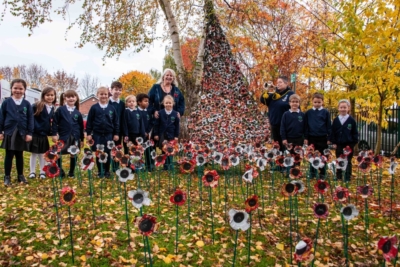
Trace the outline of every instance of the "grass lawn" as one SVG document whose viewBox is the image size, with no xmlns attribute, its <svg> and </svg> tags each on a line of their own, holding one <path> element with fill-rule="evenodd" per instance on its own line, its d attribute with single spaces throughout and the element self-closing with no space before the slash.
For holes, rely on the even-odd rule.
<svg viewBox="0 0 400 267">
<path fill-rule="evenodd" d="M 314 203 L 326 203 L 329 207 L 329 218 L 320 220 L 314 266 L 344 266 L 343 238 L 340 211 L 342 204 L 333 201 L 333 194 L 337 185 L 347 186 L 343 183 L 334 181 L 331 172 L 327 180 L 331 186 L 323 197 L 314 190 L 315 180 L 306 180 L 308 164 L 304 164 L 302 180 L 306 186 L 306 191 L 292 198 L 292 205 L 281 193 L 282 185 L 289 181 L 279 172 L 263 171 L 249 184 L 243 183 L 244 164 L 225 171 L 215 166 L 220 176 L 218 187 L 212 189 L 212 217 L 208 190 L 199 180 L 204 170 L 196 168 L 191 175 L 162 171 L 143 173 L 126 183 L 127 191 L 142 188 L 150 193 L 151 205 L 143 208 L 143 212 L 157 217 L 158 229 L 149 237 L 153 266 L 232 266 L 236 231 L 230 227 L 228 212 L 231 208 L 244 210 L 246 197 L 258 194 L 260 206 L 251 216 L 250 264 L 248 264 L 249 232 L 238 231 L 236 266 L 290 266 L 290 259 L 299 238 L 308 237 L 314 242 L 318 223 L 312 208 Z M 99 179 L 93 174 L 93 208 L 90 195 L 88 171 L 81 171 L 82 184 L 79 179 L 29 179 L 29 185 L 17 185 L 15 170 L 13 171 L 11 188 L 0 187 L 0 265 L 8 266 L 145 266 L 144 240 L 135 223 L 135 218 L 140 216 L 139 212 L 129 201 L 127 206 L 129 217 L 130 236 L 128 240 L 125 208 L 124 185 L 115 179 Z M 394 212 L 390 223 L 390 205 L 391 175 L 387 172 L 388 162 L 386 158 L 380 189 L 378 185 L 379 169 L 374 169 L 365 175 L 354 169 L 354 177 L 349 185 L 350 201 L 360 212 L 359 216 L 349 221 L 348 252 L 351 266 L 382 266 L 383 256 L 377 248 L 377 243 L 381 236 L 399 235 L 400 227 L 398 207 L 399 183 L 395 182 Z M 60 204 L 58 196 L 61 185 L 73 187 L 77 194 L 77 202 L 71 208 L 75 264 L 71 259 L 70 235 L 68 207 Z M 176 185 L 190 195 L 190 225 L 188 201 L 179 207 L 178 238 L 178 253 L 175 254 L 176 220 L 176 206 L 169 201 Z M 357 185 L 371 184 L 375 191 L 366 201 L 356 194 Z M 29 176 L 29 153 L 25 153 L 25 175 Z M 56 201 L 60 220 L 60 245 L 55 203 Z M 369 226 L 366 230 L 365 208 L 367 204 L 369 212 Z M 4 150 L 0 150 L 0 161 L 4 162 Z M 212 239 L 212 222 L 214 226 L 214 243 Z M 4 173 L 4 167 L 0 165 L 0 173 Z M 378 198 L 379 190 L 381 199 L 379 207 Z M 399 169 L 394 178 L 399 178 Z M 392 261 L 385 266 L 394 266 Z M 68 156 L 63 156 L 65 164 Z M 293 259 L 293 267 L 298 264 Z M 311 266 L 310 262 L 301 266 Z M 295 207 L 290 213 L 290 206 Z"/>
</svg>

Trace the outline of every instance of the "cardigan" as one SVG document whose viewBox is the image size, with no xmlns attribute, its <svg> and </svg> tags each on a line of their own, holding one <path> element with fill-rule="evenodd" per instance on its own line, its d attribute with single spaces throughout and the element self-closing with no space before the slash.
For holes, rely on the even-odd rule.
<svg viewBox="0 0 400 267">
<path fill-rule="evenodd" d="M 40 114 L 36 115 L 37 116 L 34 115 L 34 134 L 42 136 L 51 136 L 52 129 L 51 125 L 53 120 L 54 114 L 54 107 L 52 107 L 50 112 L 49 114 L 45 105 L 43 109 Z M 32 105 L 33 115 L 37 110 L 37 106 L 38 105 L 34 104 Z"/>
<path fill-rule="evenodd" d="M 129 134 L 137 134 L 144 138 L 145 138 L 145 128 L 139 110 L 131 110 L 127 108 L 124 112 L 123 131 L 124 136 L 129 136 Z"/>
<path fill-rule="evenodd" d="M 165 136 L 167 140 L 171 140 L 179 137 L 179 126 L 180 120 L 178 116 L 178 112 L 173 110 L 172 111 L 170 115 L 167 115 L 165 109 L 163 109 L 159 111 L 159 118 L 155 120 L 154 131 L 154 136 Z"/>
<path fill-rule="evenodd" d="M 69 112 L 66 105 L 60 107 L 55 111 L 52 126 L 52 135 L 54 136 L 58 134 L 60 140 L 67 141 L 71 135 L 77 140 L 84 141 L 84 134 L 83 119 L 81 113 L 75 108 L 73 112 Z"/>
<path fill-rule="evenodd" d="M 119 117 L 115 109 L 112 105 L 108 104 L 106 108 L 101 108 L 99 103 L 95 103 L 90 109 L 88 114 L 87 119 L 86 129 L 87 135 L 94 135 L 92 134 L 101 135 L 106 135 L 110 134 L 115 135 L 119 135 L 120 131 Z"/>
<path fill-rule="evenodd" d="M 339 118 L 337 116 L 333 121 L 331 134 L 329 138 L 329 139 L 332 143 L 333 144 L 345 145 L 354 144 L 358 143 L 359 137 L 359 135 L 357 127 L 356 122 L 353 117 L 349 116 L 342 126 Z"/>
<path fill-rule="evenodd" d="M 282 140 L 286 140 L 289 138 L 299 138 L 303 137 L 304 133 L 304 118 L 305 114 L 303 112 L 299 111 L 300 112 L 294 112 L 288 111 L 283 114 L 280 129 L 280 134 L 282 138 Z"/>
<path fill-rule="evenodd" d="M 305 136 L 306 140 L 309 136 L 316 137 L 327 137 L 330 135 L 331 131 L 331 120 L 329 111 L 323 108 L 320 110 L 316 110 L 312 109 L 308 110 L 305 114 Z"/>
<path fill-rule="evenodd" d="M 113 106 L 118 114 L 119 122 L 123 122 L 124 120 L 125 102 L 120 99 L 119 103 L 117 102 L 115 102 L 110 99 L 109 102 L 109 104 Z M 119 135 L 121 135 L 123 134 L 122 129 L 122 127 L 120 127 L 120 130 Z"/>
<path fill-rule="evenodd" d="M 165 107 L 162 103 L 163 99 L 163 91 L 160 84 L 154 84 L 150 90 L 148 94 L 149 98 L 149 104 L 148 109 L 150 113 L 150 114 L 154 114 L 155 111 L 159 111 Z M 185 107 L 185 101 L 184 97 L 182 93 L 178 88 L 178 87 L 172 85 L 171 91 L 170 94 L 174 99 L 174 105 L 173 110 L 178 111 L 182 117 L 184 115 Z"/>
<path fill-rule="evenodd" d="M 22 100 L 20 105 L 16 105 L 12 97 L 5 99 L 1 106 L 0 119 L 0 133 L 4 133 L 4 135 L 12 135 L 16 128 L 21 136 L 29 135 L 33 135 L 34 125 L 33 111 L 31 105 L 27 100 L 23 99 Z"/>
</svg>

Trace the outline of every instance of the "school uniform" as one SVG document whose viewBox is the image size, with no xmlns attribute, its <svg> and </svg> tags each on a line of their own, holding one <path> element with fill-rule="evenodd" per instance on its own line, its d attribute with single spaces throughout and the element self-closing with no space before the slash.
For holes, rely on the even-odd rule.
<svg viewBox="0 0 400 267">
<path fill-rule="evenodd" d="M 169 112 L 164 109 L 159 111 L 159 118 L 155 120 L 154 127 L 154 136 L 159 136 L 158 146 L 162 149 L 162 144 L 164 140 L 170 141 L 175 139 L 179 137 L 179 130 L 180 120 L 178 116 L 178 112 L 174 110 L 169 111 Z M 166 162 L 164 165 L 164 169 L 172 169 L 172 155 L 166 158 Z"/>
<path fill-rule="evenodd" d="M 52 123 L 54 115 L 54 107 L 52 106 L 44 105 L 43 109 L 40 114 L 34 116 L 34 129 L 33 134 L 32 141 L 30 145 L 29 152 L 37 154 L 42 154 L 48 151 L 50 147 L 49 145 L 48 136 L 51 136 L 52 128 Z M 35 114 L 37 110 L 37 104 L 32 105 L 33 114 Z"/>
<path fill-rule="evenodd" d="M 138 111 L 143 122 L 144 130 L 145 128 L 145 133 L 149 136 L 150 136 L 154 126 L 153 119 L 151 113 L 148 109 L 143 109 L 139 107 L 138 106 Z M 154 160 L 151 156 L 151 152 L 155 149 L 151 146 L 146 149 L 144 153 L 145 155 L 145 162 L 146 170 L 151 171 L 154 169 Z M 146 137 L 145 136 L 144 141 L 146 141 L 150 138 Z"/>
<path fill-rule="evenodd" d="M 289 110 L 283 114 L 281 124 L 280 133 L 282 140 L 287 140 L 288 143 L 292 143 L 294 147 L 290 150 L 293 155 L 295 146 L 302 146 L 304 141 L 304 120 L 305 114 L 299 110 L 295 111 Z"/>
<path fill-rule="evenodd" d="M 111 96 L 109 99 L 109 104 L 115 108 L 117 115 L 119 119 L 119 122 L 123 122 L 124 120 L 124 114 L 126 107 L 125 102 L 120 99 L 116 100 L 114 100 Z M 123 143 L 123 130 L 121 126 L 118 135 L 121 138 L 116 142 L 114 142 L 118 145 L 122 143 L 121 142 Z M 125 146 L 127 145 L 125 144 L 124 144 Z"/>
<path fill-rule="evenodd" d="M 346 114 L 345 116 L 340 115 L 333 120 L 332 127 L 331 135 L 329 137 L 330 142 L 336 145 L 336 157 L 340 157 L 343 153 L 343 149 L 347 146 L 351 147 L 352 152 L 347 156 L 348 163 L 347 167 L 345 171 L 345 180 L 349 182 L 351 177 L 352 171 L 352 162 L 354 147 L 358 142 L 359 138 L 359 135 L 356 122 L 350 115 Z M 337 170 L 336 175 L 337 180 L 343 178 L 343 170 Z"/>
<path fill-rule="evenodd" d="M 110 165 L 110 149 L 107 148 L 107 142 L 113 140 L 114 135 L 119 136 L 120 131 L 120 127 L 118 114 L 113 106 L 108 103 L 104 105 L 97 103 L 90 108 L 89 113 L 87 118 L 87 122 L 86 129 L 87 135 L 91 135 L 94 141 L 94 145 L 91 147 L 92 151 L 96 151 L 97 149 L 96 145 L 100 144 L 104 145 L 104 150 L 108 155 L 107 161 L 104 165 L 104 174 L 105 176 L 109 177 Z M 102 177 L 103 175 L 100 171 L 101 169 L 101 165 L 96 157 L 97 166 L 100 174 L 99 176 Z"/>
<path fill-rule="evenodd" d="M 130 141 L 137 145 L 136 138 L 139 137 L 145 138 L 145 128 L 140 113 L 137 109 L 134 109 L 126 108 L 124 112 L 123 129 L 123 134 L 124 136 L 128 136 L 129 140 Z"/>
</svg>

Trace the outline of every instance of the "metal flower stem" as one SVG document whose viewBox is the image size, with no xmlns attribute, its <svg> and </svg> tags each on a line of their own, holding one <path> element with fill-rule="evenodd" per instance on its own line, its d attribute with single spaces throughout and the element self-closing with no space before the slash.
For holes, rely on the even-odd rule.
<svg viewBox="0 0 400 267">
<path fill-rule="evenodd" d="M 102 178 L 101 183 L 100 190 L 101 188 L 100 193 L 101 202 L 100 209 L 102 213 L 102 206 L 103 198 L 102 200 L 103 193 L 102 195 L 103 188 L 103 184 L 104 178 L 103 180 Z"/>
<path fill-rule="evenodd" d="M 251 264 L 250 263 L 251 246 L 251 236 L 252 232 L 251 234 L 252 226 L 252 212 L 250 212 L 249 215 L 249 220 L 250 226 L 248 230 L 248 250 L 247 265 Z"/>
<path fill-rule="evenodd" d="M 144 249 L 145 263 L 147 267 L 147 252 L 148 254 L 147 249 L 146 240 L 144 235 L 142 235 L 144 245 Z M 142 218 L 143 214 L 143 207 L 140 207 L 139 212 L 140 210 L 140 215 Z"/>
<path fill-rule="evenodd" d="M 289 233 L 289 237 L 290 253 L 290 264 L 292 264 L 293 247 L 292 244 L 292 213 L 293 209 L 292 202 L 292 197 L 290 194 L 289 199 L 289 218 L 290 224 Z"/>
<path fill-rule="evenodd" d="M 238 230 L 236 230 L 236 234 L 234 247 L 234 251 L 233 260 L 232 267 L 236 266 L 235 265 L 236 257 L 237 246 L 238 234 Z"/>
<path fill-rule="evenodd" d="M 62 241 L 60 231 L 60 222 L 58 210 L 58 206 L 56 194 L 56 185 L 54 181 L 54 179 L 52 179 L 53 187 L 54 203 L 55 208 L 56 212 L 57 227 L 58 231 L 59 241 L 59 245 L 63 244 L 62 243 Z"/>
<path fill-rule="evenodd" d="M 307 178 L 307 188 L 308 188 L 307 192 L 307 196 L 306 205 L 309 205 L 309 200 L 311 192 L 310 187 L 311 171 L 311 169 L 312 167 L 310 163 L 309 166 Z"/>
<path fill-rule="evenodd" d="M 394 187 L 394 174 L 392 174 L 391 177 L 391 184 L 390 199 L 390 224 L 392 221 L 393 205 Z"/>
<path fill-rule="evenodd" d="M 225 214 L 227 214 L 227 197 L 228 199 L 227 194 L 227 179 L 226 172 L 224 169 L 224 176 L 225 184 L 224 188 L 225 194 L 224 202 L 225 210 Z"/>
<path fill-rule="evenodd" d="M 174 205 L 176 206 L 176 233 L 175 248 L 175 253 L 177 256 L 178 252 L 178 235 L 179 231 L 178 233 L 179 216 L 179 207 L 178 205 Z"/>
<path fill-rule="evenodd" d="M 72 222 L 71 213 L 70 206 L 68 206 L 69 219 L 70 229 L 70 242 L 71 246 L 72 258 L 72 263 L 74 263 L 74 247 L 73 242 L 72 227 Z"/>
<path fill-rule="evenodd" d="M 149 259 L 150 263 L 150 267 L 151 267 L 153 266 L 151 254 L 150 244 L 149 241 L 148 236 L 146 236 L 146 239 L 148 251 Z"/>
<path fill-rule="evenodd" d="M 75 166 L 74 173 L 76 173 L 78 177 L 79 185 L 81 188 L 82 186 L 82 182 L 80 174 L 80 170 L 77 164 L 77 161 L 78 155 L 74 155 L 75 162 Z"/>
<path fill-rule="evenodd" d="M 234 202 L 235 198 L 235 189 L 236 191 L 235 186 L 235 175 L 233 175 L 232 178 L 233 189 L 232 192 L 233 194 L 232 199 Z M 229 171 L 232 171 L 232 167 L 231 170 Z"/>
<path fill-rule="evenodd" d="M 62 164 L 62 156 L 60 151 L 60 158 L 59 156 L 60 162 L 60 173 L 59 178 L 60 188 L 62 188 L 62 169 L 63 171 Z"/>
<path fill-rule="evenodd" d="M 202 194 L 203 196 L 202 191 L 202 181 L 201 176 L 198 175 L 198 179 L 199 191 L 200 209 L 200 216 L 203 217 L 203 209 Z M 202 167 L 197 168 L 199 169 Z"/>
<path fill-rule="evenodd" d="M 311 266 L 313 267 L 314 265 L 315 259 L 315 255 L 317 248 L 318 238 L 320 223 L 320 218 L 318 218 L 318 220 L 316 232 L 316 237 L 314 243 L 314 250 L 313 255 L 314 253 L 314 259 L 312 260 L 312 264 Z"/>
<path fill-rule="evenodd" d="M 127 204 L 128 203 L 127 199 L 127 195 L 126 182 L 122 184 L 124 184 L 124 190 L 125 206 L 125 214 L 127 226 L 128 240 L 128 244 L 130 240 L 130 233 L 129 222 L 129 218 Z"/>
<path fill-rule="evenodd" d="M 157 202 L 157 212 L 159 216 L 160 214 L 160 182 L 161 184 L 160 179 L 160 171 L 161 171 L 159 168 L 158 173 L 158 187 Z"/>
<path fill-rule="evenodd" d="M 381 207 L 381 190 L 382 174 L 382 168 L 379 168 L 378 183 L 378 203 L 380 209 Z"/>
<path fill-rule="evenodd" d="M 209 189 L 209 194 L 210 210 L 210 216 L 212 224 L 212 239 L 214 245 L 214 225 L 213 220 L 214 216 L 213 215 L 212 200 L 212 190 L 210 186 Z"/>
<path fill-rule="evenodd" d="M 114 174 L 112 177 L 112 191 L 111 189 L 112 193 L 112 198 L 114 198 Z M 113 159 L 112 164 L 112 168 L 110 169 L 114 170 L 115 168 L 115 162 Z"/>
<path fill-rule="evenodd" d="M 187 176 L 188 182 L 187 196 L 188 206 L 188 219 L 189 233 L 191 229 L 191 225 L 190 208 L 190 195 L 191 179 L 191 174 L 188 174 L 188 178 Z"/>
<path fill-rule="evenodd" d="M 261 192 L 261 200 L 263 213 L 265 212 L 264 201 L 264 189 L 263 182 L 262 173 L 260 176 Z M 267 176 L 267 171 L 263 172 L 265 173 L 265 177 L 264 175 L 265 179 Z"/>
<path fill-rule="evenodd" d="M 91 170 L 88 170 L 89 184 L 90 195 L 92 207 L 92 211 L 93 217 L 94 226 L 96 227 L 96 221 L 94 205 L 93 193 L 93 189 L 92 180 Z"/>
<path fill-rule="evenodd" d="M 368 198 L 365 198 L 365 224 L 366 240 L 366 244 L 368 241 L 368 234 L 369 222 L 369 218 L 368 203 Z"/>
</svg>

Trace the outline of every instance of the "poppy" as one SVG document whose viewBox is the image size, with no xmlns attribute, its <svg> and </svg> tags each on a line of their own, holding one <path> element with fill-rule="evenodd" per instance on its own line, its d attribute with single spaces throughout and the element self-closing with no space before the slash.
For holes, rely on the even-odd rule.
<svg viewBox="0 0 400 267">
<path fill-rule="evenodd" d="M 328 205 L 323 203 L 315 203 L 313 207 L 313 209 L 315 217 L 320 218 L 318 219 L 323 219 L 327 218 L 327 217 L 329 213 Z"/>
<path fill-rule="evenodd" d="M 385 236 L 380 238 L 380 239 L 378 242 L 378 248 L 381 252 L 382 251 L 384 258 L 386 261 L 390 262 L 394 259 L 395 259 L 398 253 L 398 240 L 396 236 L 395 235 L 391 237 L 387 237 Z"/>
<path fill-rule="evenodd" d="M 219 176 L 216 170 L 207 171 L 209 170 L 205 171 L 203 176 L 202 179 L 204 186 L 216 187 L 218 184 Z"/>
<path fill-rule="evenodd" d="M 55 153 L 51 150 L 50 150 L 45 153 L 44 154 L 43 156 L 46 162 L 55 162 L 57 161 L 59 157 L 56 151 Z"/>
<path fill-rule="evenodd" d="M 157 155 L 156 156 L 156 151 L 154 150 L 152 152 L 151 150 L 150 156 L 153 158 L 151 159 L 155 159 Z"/>
<path fill-rule="evenodd" d="M 263 158 L 258 158 L 256 161 L 256 166 L 261 170 L 259 171 L 264 171 L 267 164 L 267 160 Z"/>
<path fill-rule="evenodd" d="M 284 167 L 284 156 L 282 155 L 278 156 L 275 158 L 275 161 L 276 165 L 281 166 L 279 167 Z"/>
<path fill-rule="evenodd" d="M 137 136 L 136 141 L 138 145 L 142 145 L 144 141 L 145 140 L 141 137 L 138 137 Z"/>
<path fill-rule="evenodd" d="M 79 151 L 80 151 L 78 147 L 74 145 L 71 145 L 67 150 L 67 152 L 71 154 L 71 155 L 75 155 L 79 153 Z"/>
<path fill-rule="evenodd" d="M 302 175 L 302 173 L 299 167 L 297 166 L 291 169 L 290 170 L 289 177 L 292 179 L 297 179 L 301 177 Z"/>
<path fill-rule="evenodd" d="M 341 208 L 341 211 L 340 211 L 344 218 L 344 219 L 349 220 L 350 220 L 358 216 L 359 212 L 357 209 L 353 204 L 350 204 L 346 206 Z"/>
<path fill-rule="evenodd" d="M 107 141 L 107 148 L 111 150 L 115 147 L 115 142 L 111 140 L 112 141 Z"/>
<path fill-rule="evenodd" d="M 302 160 L 302 155 L 301 154 L 297 154 L 297 153 L 293 156 L 294 160 L 294 163 L 299 164 Z"/>
<path fill-rule="evenodd" d="M 395 157 L 391 157 L 390 159 L 389 172 L 389 173 L 393 175 L 393 173 L 394 175 L 398 164 L 396 161 Z"/>
<path fill-rule="evenodd" d="M 331 150 L 329 149 L 325 149 L 324 148 L 323 153 L 326 157 L 326 155 L 331 155 Z"/>
<path fill-rule="evenodd" d="M 63 140 L 58 140 L 56 143 L 58 153 L 59 152 L 64 148 L 64 144 L 65 144 Z"/>
<path fill-rule="evenodd" d="M 81 163 L 81 169 L 84 170 L 92 170 L 92 169 L 94 166 L 94 160 L 92 155 L 86 155 L 82 158 Z"/>
<path fill-rule="evenodd" d="M 276 155 L 276 151 L 274 150 L 271 150 L 267 151 L 264 155 L 264 157 L 269 161 L 275 160 L 274 159 Z"/>
<path fill-rule="evenodd" d="M 177 152 L 179 148 L 176 142 L 174 141 L 169 141 L 171 142 L 167 142 L 163 145 L 162 150 L 168 156 L 172 156 Z"/>
<path fill-rule="evenodd" d="M 76 192 L 70 187 L 65 187 L 61 190 L 60 199 L 61 204 L 71 206 L 75 203 L 77 199 L 76 196 Z"/>
<path fill-rule="evenodd" d="M 198 165 L 196 166 L 203 166 L 206 162 L 207 164 L 206 158 L 203 154 L 198 154 L 196 157 L 196 161 L 194 162 Z"/>
<path fill-rule="evenodd" d="M 374 156 L 372 162 L 373 160 L 373 162 L 377 167 L 381 168 L 383 164 L 383 157 L 380 155 L 376 155 L 378 156 Z"/>
<path fill-rule="evenodd" d="M 343 150 L 343 154 L 346 156 L 352 153 L 352 149 L 348 146 L 346 146 Z"/>
<path fill-rule="evenodd" d="M 185 204 L 187 197 L 186 193 L 179 189 L 178 188 L 170 198 L 170 202 L 178 206 L 181 206 Z"/>
<path fill-rule="evenodd" d="M 304 181 L 298 180 L 292 180 L 290 183 L 294 184 L 297 188 L 297 193 L 301 193 L 305 191 L 305 186 L 303 182 Z"/>
<path fill-rule="evenodd" d="M 328 182 L 324 180 L 319 179 L 315 185 L 314 184 L 314 188 L 318 193 L 323 194 L 324 194 L 328 191 L 329 187 L 330 187 Z"/>
<path fill-rule="evenodd" d="M 309 258 L 311 254 L 312 244 L 312 242 L 310 238 L 309 238 L 306 237 L 301 240 L 297 244 L 295 247 L 294 259 L 298 262 L 305 261 L 307 261 Z"/>
<path fill-rule="evenodd" d="M 221 164 L 221 161 L 223 157 L 223 154 L 219 152 L 214 151 L 212 157 L 213 157 L 215 162 L 219 164 Z"/>
<path fill-rule="evenodd" d="M 129 147 L 129 154 L 133 155 L 137 150 L 136 146 L 132 143 Z"/>
<path fill-rule="evenodd" d="M 130 159 L 129 155 L 126 155 L 122 156 L 120 160 L 119 159 L 120 164 L 122 167 L 126 167 L 129 166 Z"/>
<path fill-rule="evenodd" d="M 356 160 L 360 165 L 361 161 L 362 163 L 364 158 L 362 155 L 358 155 L 356 159 Z"/>
<path fill-rule="evenodd" d="M 157 228 L 156 217 L 150 215 L 144 214 L 143 216 L 136 219 L 137 224 L 139 229 L 140 234 L 147 236 L 151 235 Z"/>
<path fill-rule="evenodd" d="M 363 162 L 370 164 L 372 161 L 372 157 L 370 156 L 365 157 L 363 158 Z"/>
<path fill-rule="evenodd" d="M 233 209 L 230 209 L 228 213 L 230 218 L 230 226 L 235 230 L 240 230 L 245 231 L 249 229 L 250 225 L 249 221 L 248 223 L 249 215 L 247 212 Z"/>
<path fill-rule="evenodd" d="M 59 176 L 60 172 L 60 168 L 58 166 L 55 162 L 52 162 L 47 164 L 43 167 L 43 171 L 45 171 L 47 177 L 52 178 Z"/>
<path fill-rule="evenodd" d="M 129 168 L 128 168 L 117 169 L 116 174 L 118 175 L 119 179 L 119 181 L 125 183 L 129 180 L 133 180 L 134 176 L 131 169 Z"/>
<path fill-rule="evenodd" d="M 253 177 L 253 169 L 250 169 L 246 171 L 242 177 L 242 178 L 245 182 L 252 183 Z"/>
<path fill-rule="evenodd" d="M 311 162 L 312 167 L 316 169 L 322 168 L 326 165 L 325 164 L 321 158 L 322 157 L 313 157 L 309 159 L 310 164 Z"/>
<path fill-rule="evenodd" d="M 363 198 L 368 198 L 368 196 L 371 196 L 373 192 L 373 188 L 367 184 L 368 185 L 363 186 L 359 186 L 357 187 L 357 191 L 361 196 Z"/>
<path fill-rule="evenodd" d="M 337 186 L 335 190 L 334 196 L 334 200 L 336 201 L 345 202 L 347 199 L 349 195 L 349 193 L 348 189 L 340 186 Z"/>
<path fill-rule="evenodd" d="M 193 160 L 185 160 L 180 162 L 180 172 L 184 174 L 188 174 L 193 172 L 195 167 L 195 163 L 197 163 Z"/>
<path fill-rule="evenodd" d="M 298 190 L 297 186 L 293 183 L 286 183 L 285 185 L 284 183 L 281 189 L 281 193 L 286 197 L 293 196 L 297 194 Z"/>
<path fill-rule="evenodd" d="M 253 196 L 248 198 L 245 202 L 245 208 L 246 212 L 250 213 L 251 212 L 255 210 L 259 207 L 259 204 L 257 195 L 253 195 Z"/>
<path fill-rule="evenodd" d="M 294 165 L 294 158 L 291 156 L 293 155 L 290 155 L 286 156 L 283 160 L 283 166 L 286 167 L 290 167 Z"/>
<path fill-rule="evenodd" d="M 302 155 L 303 153 L 303 148 L 300 146 L 295 146 L 294 151 L 296 154 Z"/>
<path fill-rule="evenodd" d="M 103 152 L 105 147 L 104 144 L 97 144 L 96 146 L 96 150 L 99 151 Z"/>
<path fill-rule="evenodd" d="M 233 166 L 237 166 L 240 162 L 240 158 L 238 156 L 234 155 L 230 155 L 230 161 L 232 165 Z"/>
<path fill-rule="evenodd" d="M 359 165 L 360 166 L 358 166 L 361 171 L 361 172 L 366 173 L 368 173 L 369 172 L 371 168 L 371 164 L 370 163 L 366 161 L 362 161 Z"/>
<path fill-rule="evenodd" d="M 339 170 L 346 170 L 348 163 L 347 157 L 343 155 L 342 154 L 339 158 L 338 157 L 336 161 L 337 165 L 336 163 L 336 168 Z"/>
<path fill-rule="evenodd" d="M 151 147 L 154 146 L 154 141 L 152 140 L 147 140 L 146 143 L 147 147 Z"/>
<path fill-rule="evenodd" d="M 91 140 L 87 140 L 87 145 L 90 147 L 94 145 L 95 142 L 92 138 Z"/>
<path fill-rule="evenodd" d="M 102 163 L 106 163 L 108 158 L 108 153 L 103 152 L 99 152 L 101 153 L 96 152 L 96 156 L 99 162 Z"/>
<path fill-rule="evenodd" d="M 132 204 L 135 208 L 140 209 L 143 205 L 148 206 L 151 204 L 151 201 L 149 197 L 149 193 L 140 189 L 136 189 L 138 190 L 132 190 L 128 192 L 128 197 L 131 201 Z"/>
<path fill-rule="evenodd" d="M 229 161 L 229 157 L 230 156 L 226 155 L 221 159 L 221 163 L 220 163 L 223 170 L 228 170 L 231 166 L 230 159 Z"/>
<path fill-rule="evenodd" d="M 156 156 L 155 161 L 155 166 L 157 167 L 164 164 L 167 156 L 166 154 L 161 154 L 163 155 Z"/>
</svg>

